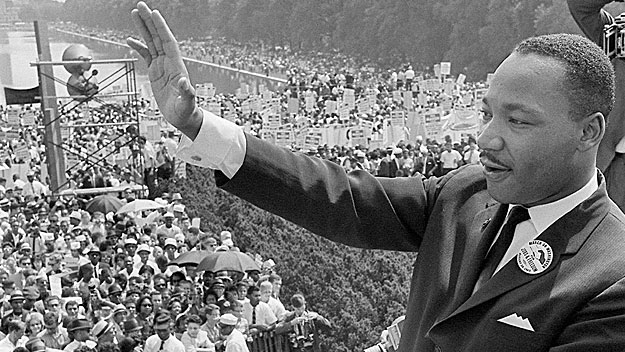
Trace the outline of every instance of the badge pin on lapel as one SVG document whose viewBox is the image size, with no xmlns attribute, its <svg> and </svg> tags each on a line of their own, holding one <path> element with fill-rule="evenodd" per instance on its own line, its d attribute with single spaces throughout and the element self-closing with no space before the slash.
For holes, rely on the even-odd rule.
<svg viewBox="0 0 625 352">
<path fill-rule="evenodd" d="M 491 218 L 490 218 L 486 220 L 485 220 L 481 226 L 481 231 L 484 231 L 485 229 L 491 221 Z"/>
<path fill-rule="evenodd" d="M 553 260 L 553 251 L 549 244 L 540 240 L 531 240 L 529 243 L 522 247 L 520 251 L 517 255 L 517 264 L 522 271 L 528 274 L 539 274 L 545 271 L 549 267 Z"/>
</svg>

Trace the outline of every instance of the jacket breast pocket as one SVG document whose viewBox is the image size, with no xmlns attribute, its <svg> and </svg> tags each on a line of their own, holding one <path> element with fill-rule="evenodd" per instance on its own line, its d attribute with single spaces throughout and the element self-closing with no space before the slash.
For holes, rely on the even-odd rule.
<svg viewBox="0 0 625 352">
<path fill-rule="evenodd" d="M 486 337 L 482 344 L 481 348 L 477 345 L 475 351 L 505 351 L 510 352 L 517 351 L 521 352 L 534 351 L 548 351 L 552 338 L 551 334 L 538 331 L 535 326 L 533 331 L 532 331 L 505 323 L 493 319 L 489 321 L 485 333 Z"/>
</svg>

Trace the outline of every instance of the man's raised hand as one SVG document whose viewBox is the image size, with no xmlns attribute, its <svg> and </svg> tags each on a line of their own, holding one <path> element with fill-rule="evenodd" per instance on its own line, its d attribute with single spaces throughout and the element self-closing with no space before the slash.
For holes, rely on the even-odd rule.
<svg viewBox="0 0 625 352">
<path fill-rule="evenodd" d="M 127 38 L 127 44 L 141 55 L 148 67 L 148 74 L 154 96 L 161 112 L 168 121 L 191 139 L 195 139 L 202 123 L 202 112 L 196 107 L 195 98 L 195 91 L 190 82 L 187 70 L 183 62 L 178 44 L 166 22 L 158 10 L 152 10 L 143 2 L 139 2 L 136 9 L 131 12 L 132 19 L 144 40 L 145 44 L 133 38 Z"/>
</svg>

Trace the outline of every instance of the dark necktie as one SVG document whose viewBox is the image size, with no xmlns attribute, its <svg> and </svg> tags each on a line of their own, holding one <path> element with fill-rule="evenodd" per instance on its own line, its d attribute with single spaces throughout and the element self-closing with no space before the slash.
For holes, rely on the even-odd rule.
<svg viewBox="0 0 625 352">
<path fill-rule="evenodd" d="M 514 206 L 510 212 L 507 220 L 494 244 L 490 249 L 485 259 L 482 270 L 475 287 L 474 292 L 480 289 L 493 275 L 497 267 L 501 261 L 512 241 L 517 224 L 518 224 L 531 218 L 526 208 L 519 206 Z"/>
<path fill-rule="evenodd" d="M 254 305 L 252 313 L 252 325 L 256 324 L 256 315 L 255 308 L 256 308 Z"/>
<path fill-rule="evenodd" d="M 162 340 L 161 338 L 161 344 L 159 350 L 159 351 L 163 351 L 164 349 L 164 347 L 166 340 Z"/>
</svg>

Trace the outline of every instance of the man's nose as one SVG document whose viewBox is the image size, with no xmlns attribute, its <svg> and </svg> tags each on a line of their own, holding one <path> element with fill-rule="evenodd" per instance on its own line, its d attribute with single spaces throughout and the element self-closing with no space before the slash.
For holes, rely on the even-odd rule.
<svg viewBox="0 0 625 352">
<path fill-rule="evenodd" d="M 477 142 L 480 150 L 499 150 L 503 149 L 504 143 L 502 136 L 501 129 L 497 121 L 491 120 L 490 122 L 484 125 L 481 131 L 478 136 Z"/>
</svg>

